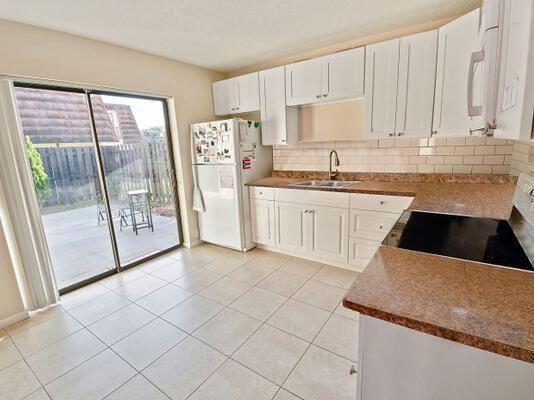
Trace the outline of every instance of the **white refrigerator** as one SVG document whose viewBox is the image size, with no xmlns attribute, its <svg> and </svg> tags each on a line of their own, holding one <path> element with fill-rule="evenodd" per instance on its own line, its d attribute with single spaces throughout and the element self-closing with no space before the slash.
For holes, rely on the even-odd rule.
<svg viewBox="0 0 534 400">
<path fill-rule="evenodd" d="M 225 120 L 191 124 L 192 159 L 195 188 L 195 200 L 194 209 L 198 212 L 200 240 L 245 252 L 255 246 L 252 240 L 250 214 L 249 191 L 245 183 L 258 179 L 270 176 L 272 172 L 272 147 L 261 145 L 260 122 L 234 118 Z"/>
</svg>

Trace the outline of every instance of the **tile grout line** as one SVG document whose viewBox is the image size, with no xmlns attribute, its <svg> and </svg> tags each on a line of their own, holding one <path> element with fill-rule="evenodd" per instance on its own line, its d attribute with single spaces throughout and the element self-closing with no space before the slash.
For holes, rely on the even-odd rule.
<svg viewBox="0 0 534 400">
<path fill-rule="evenodd" d="M 331 285 L 327 283 L 313 279 L 326 264 L 322 264 L 318 270 L 308 277 L 284 271 L 293 275 L 304 277 L 305 279 L 291 295 L 287 297 L 283 295 L 286 299 L 280 306 L 263 321 L 242 312 L 231 307 L 235 302 L 255 288 L 261 289 L 273 294 L 280 295 L 280 294 L 258 286 L 261 282 L 267 279 L 292 259 L 298 257 L 290 257 L 275 268 L 270 267 L 260 264 L 257 265 L 271 269 L 270 273 L 254 284 L 227 276 L 245 264 L 254 260 L 257 256 L 249 260 L 247 260 L 231 271 L 224 274 L 219 274 L 221 277 L 206 287 L 197 292 L 192 292 L 175 284 L 174 281 L 170 282 L 154 276 L 154 277 L 167 283 L 162 286 L 134 301 L 126 298 L 129 302 L 126 306 L 122 307 L 107 315 L 86 325 L 73 316 L 69 311 L 61 307 L 63 311 L 82 325 L 82 328 L 47 346 L 34 353 L 35 354 L 84 329 L 86 330 L 104 345 L 104 349 L 81 363 L 78 364 L 53 380 L 49 384 L 108 349 L 127 364 L 136 372 L 134 376 L 105 396 L 107 397 L 112 393 L 138 375 L 142 376 L 150 382 L 167 397 L 169 397 L 161 389 L 147 378 L 142 372 L 148 368 L 155 362 L 181 343 L 188 337 L 198 340 L 223 355 L 227 359 L 187 397 L 189 397 L 220 369 L 230 359 L 235 362 L 272 383 L 278 388 L 274 395 L 274 397 L 282 390 L 283 386 L 296 367 L 302 359 L 324 327 L 332 318 L 334 314 L 347 319 L 351 319 L 342 315 L 335 313 L 340 303 L 339 302 L 333 310 L 325 310 L 319 307 L 294 299 L 293 296 L 305 285 L 312 280 L 316 282 L 323 283 L 333 287 L 340 288 L 339 286 Z M 323 323 L 303 353 L 281 385 L 274 382 L 255 371 L 233 358 L 236 352 L 260 329 L 265 325 L 269 326 L 280 331 L 302 340 L 301 338 L 271 325 L 267 321 L 287 303 L 290 299 L 314 308 L 324 311 L 328 311 L 330 314 L 326 321 Z M 139 371 L 112 349 L 113 346 L 122 341 L 147 325 L 158 319 L 175 327 L 180 331 L 184 332 L 186 336 L 166 351 L 140 371 Z M 260 322 L 259 326 L 228 356 L 210 345 L 197 338 L 193 334 L 203 326 L 226 309 L 239 313 Z M 103 342 L 88 328 L 88 326 L 123 309 L 132 304 L 134 304 L 154 316 L 153 319 L 110 345 Z M 162 318 L 165 313 L 178 306 L 195 295 L 205 298 L 218 304 L 222 305 L 222 309 L 190 333 L 184 331 L 179 327 Z M 173 285 L 193 294 L 160 315 L 155 314 L 141 306 L 136 302 L 169 285 Z M 218 281 L 224 277 L 251 285 L 248 289 L 240 295 L 234 299 L 227 305 L 218 302 L 201 295 L 200 292 Z M 72 308 L 73 309 L 106 294 L 115 291 L 101 284 L 108 292 L 100 294 Z M 42 384 L 26 361 L 26 357 L 21 354 L 17 346 L 15 346 L 20 355 L 45 392 L 47 393 Z M 197 268 L 208 270 L 205 266 L 227 255 L 223 254 Z M 353 361 L 315 344 L 315 346 L 332 354 L 351 362 Z M 30 329 L 57 316 L 53 316 L 42 321 L 35 325 L 22 330 Z M 144 275 L 152 276 L 150 273 L 142 271 Z M 141 277 L 128 282 L 124 285 L 134 282 Z M 218 273 L 215 270 L 210 272 Z M 163 268 L 169 265 L 160 267 Z M 345 288 L 340 289 L 347 290 Z"/>
</svg>

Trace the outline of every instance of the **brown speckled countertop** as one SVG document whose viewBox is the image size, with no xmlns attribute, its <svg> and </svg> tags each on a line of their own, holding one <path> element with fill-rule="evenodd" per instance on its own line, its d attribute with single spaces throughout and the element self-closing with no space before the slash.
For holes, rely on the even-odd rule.
<svg viewBox="0 0 534 400">
<path fill-rule="evenodd" d="M 359 183 L 341 188 L 316 188 L 296 187 L 291 185 L 312 178 L 290 178 L 273 176 L 255 181 L 248 184 L 250 186 L 257 186 L 311 190 L 320 190 L 355 193 L 379 194 L 405 196 L 413 196 L 414 200 L 409 208 L 415 210 L 464 215 L 500 219 L 508 219 L 512 209 L 512 200 L 516 185 L 512 183 L 461 183 L 394 181 L 386 181 L 366 180 Z"/>
<path fill-rule="evenodd" d="M 348 291 L 343 302 L 344 306 L 367 315 L 440 337 L 534 364 L 534 273 L 498 267 L 395 248 L 381 246 L 373 258 Z"/>
<path fill-rule="evenodd" d="M 403 249 L 381 246 L 373 258 L 348 291 L 343 302 L 345 307 L 374 317 L 426 333 L 534 364 L 534 273 L 492 266 L 474 262 L 415 252 Z M 343 176 L 344 181 L 362 179 L 362 182 L 339 189 L 319 189 L 345 192 L 410 196 L 415 197 L 409 209 L 501 219 L 509 219 L 516 182 L 513 178 L 430 176 L 424 178 L 414 175 L 381 176 L 360 174 Z M 326 179 L 322 174 L 315 175 L 279 175 L 252 182 L 249 186 L 262 186 L 284 188 L 296 188 L 292 184 L 311 179 Z"/>
</svg>

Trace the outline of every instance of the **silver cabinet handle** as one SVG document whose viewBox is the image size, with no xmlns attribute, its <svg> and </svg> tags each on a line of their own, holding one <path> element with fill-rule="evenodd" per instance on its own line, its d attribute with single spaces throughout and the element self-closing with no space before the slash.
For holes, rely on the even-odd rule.
<svg viewBox="0 0 534 400">
<path fill-rule="evenodd" d="M 357 370 L 355 365 L 351 365 L 349 373 L 350 375 L 354 375 L 357 374 Z"/>
<path fill-rule="evenodd" d="M 432 132 L 431 130 L 431 135 L 433 136 L 437 134 L 437 130 L 433 130 Z"/>
<path fill-rule="evenodd" d="M 397 133 L 398 136 L 402 136 L 406 133 L 402 132 Z"/>
<path fill-rule="evenodd" d="M 381 226 L 380 224 L 379 229 L 382 230 L 383 228 L 382 224 Z"/>
<path fill-rule="evenodd" d="M 380 201 L 380 205 L 384 205 L 385 203 L 385 201 Z"/>
<path fill-rule="evenodd" d="M 319 94 L 320 95 L 316 95 L 316 98 L 320 98 L 323 97 Z"/>
<path fill-rule="evenodd" d="M 389 133 L 388 135 L 391 137 L 395 136 L 395 133 Z"/>
<path fill-rule="evenodd" d="M 327 94 L 323 94 L 323 97 L 327 97 L 329 95 Z"/>
</svg>

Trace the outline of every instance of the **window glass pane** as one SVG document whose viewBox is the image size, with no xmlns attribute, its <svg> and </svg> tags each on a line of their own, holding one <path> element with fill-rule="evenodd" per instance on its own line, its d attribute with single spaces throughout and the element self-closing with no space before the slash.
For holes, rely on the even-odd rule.
<svg viewBox="0 0 534 400">
<path fill-rule="evenodd" d="M 167 138 L 165 109 L 163 101 L 124 96 L 100 95 L 92 94 L 91 100 L 95 117 L 95 125 L 104 171 L 104 175 L 110 201 L 121 266 L 177 245 L 181 242 L 177 222 L 177 206 L 175 202 L 175 188 L 169 153 L 169 143 Z M 103 114 L 108 118 L 100 118 Z"/>
</svg>

